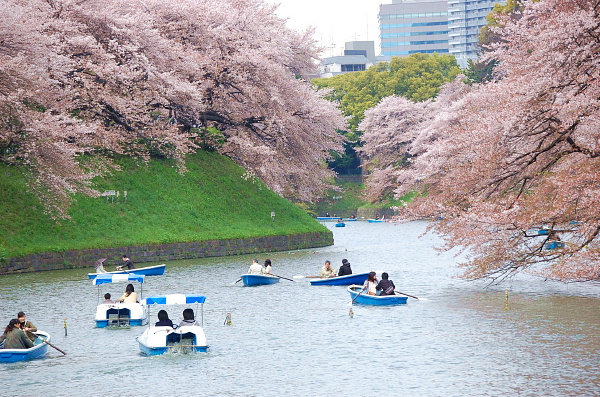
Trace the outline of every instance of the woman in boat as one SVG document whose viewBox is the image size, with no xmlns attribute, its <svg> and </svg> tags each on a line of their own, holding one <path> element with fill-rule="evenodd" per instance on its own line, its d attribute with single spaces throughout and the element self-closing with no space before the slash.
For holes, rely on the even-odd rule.
<svg viewBox="0 0 600 397">
<path fill-rule="evenodd" d="M 137 294 L 134 290 L 134 288 L 133 284 L 128 284 L 126 287 L 125 293 L 118 299 L 114 302 L 133 303 L 137 303 L 138 299 Z"/>
<path fill-rule="evenodd" d="M 169 319 L 168 314 L 165 310 L 160 310 L 158 313 L 158 317 L 159 321 L 155 323 L 155 326 L 168 326 L 173 327 L 173 325 L 172 320 Z"/>
<path fill-rule="evenodd" d="M 266 259 L 264 265 L 263 273 L 269 275 L 271 274 L 272 267 L 270 259 Z"/>
<path fill-rule="evenodd" d="M 336 273 L 335 269 L 331 267 L 331 261 L 327 260 L 322 268 L 320 272 L 320 277 L 324 278 L 335 277 Z"/>
<path fill-rule="evenodd" d="M 259 264 L 258 260 L 254 259 L 250 267 L 249 266 L 248 274 L 252 274 L 259 275 L 263 273 L 263 269 L 261 265 Z"/>
<path fill-rule="evenodd" d="M 29 339 L 23 330 L 21 330 L 21 326 L 18 319 L 11 319 L 9 323 L 5 329 L 4 334 L 0 338 L 0 343 L 4 342 L 4 349 L 26 349 L 30 348 L 34 346 L 33 342 Z"/>
<path fill-rule="evenodd" d="M 376 287 L 376 290 L 381 291 L 380 296 L 395 295 L 395 286 L 392 280 L 389 280 L 389 276 L 388 273 L 384 272 L 382 274 L 382 278 L 381 280 Z"/>
<path fill-rule="evenodd" d="M 352 274 L 352 270 L 350 266 L 350 264 L 347 259 L 343 259 L 342 261 L 342 265 L 338 271 L 338 274 L 336 275 L 341 276 L 350 275 Z"/>
<path fill-rule="evenodd" d="M 186 326 L 198 326 L 199 324 L 195 321 L 194 317 L 194 313 L 193 309 L 189 308 L 188 308 L 183 311 L 183 320 L 179 325 L 179 327 Z"/>
<path fill-rule="evenodd" d="M 378 284 L 378 281 L 375 272 L 370 272 L 367 279 L 364 283 L 363 286 L 363 290 L 366 290 L 368 295 L 377 295 L 377 290 L 376 288 Z"/>
</svg>

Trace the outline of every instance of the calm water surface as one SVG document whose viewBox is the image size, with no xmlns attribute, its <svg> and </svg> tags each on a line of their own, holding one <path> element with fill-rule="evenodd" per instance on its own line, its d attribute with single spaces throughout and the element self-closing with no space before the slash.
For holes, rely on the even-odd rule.
<svg viewBox="0 0 600 397">
<path fill-rule="evenodd" d="M 254 256 L 248 256 L 169 262 L 164 276 L 147 278 L 142 295 L 177 293 L 200 293 L 207 296 L 204 313 L 205 329 L 210 347 L 209 353 L 141 357 L 136 338 L 145 328 L 95 329 L 94 319 L 98 290 L 85 275 L 91 268 L 0 277 L 0 321 L 3 327 L 18 311 L 23 310 L 39 329 L 51 332 L 53 344 L 69 353 L 66 357 L 50 347 L 47 359 L 0 365 L 0 395 L 61 396 L 153 396 L 181 394 L 193 396 L 368 396 L 379 394 L 402 396 L 600 396 L 600 286 L 552 283 L 521 277 L 496 287 L 456 279 L 458 259 L 451 253 L 438 254 L 433 248 L 440 241 L 432 234 L 419 238 L 426 228 L 424 221 L 404 224 L 349 222 L 346 228 L 332 228 L 336 245 L 320 249 L 256 255 L 260 262 L 269 256 L 273 261 L 273 273 L 286 277 L 317 274 L 324 261 L 330 259 L 336 268 L 347 258 L 355 272 L 386 270 L 400 291 L 422 298 L 397 307 L 368 307 L 353 305 L 354 317 L 349 316 L 350 298 L 344 287 L 316 287 L 301 279 L 269 286 L 245 287 L 233 283 L 245 272 Z M 124 289 L 124 284 L 111 284 L 100 289 L 118 297 Z M 179 322 L 183 307 L 167 307 L 171 318 Z M 224 325 L 227 313 L 231 313 L 232 326 Z M 66 317 L 68 336 L 64 333 L 63 321 Z M 505 296 L 509 292 L 508 311 Z"/>
</svg>

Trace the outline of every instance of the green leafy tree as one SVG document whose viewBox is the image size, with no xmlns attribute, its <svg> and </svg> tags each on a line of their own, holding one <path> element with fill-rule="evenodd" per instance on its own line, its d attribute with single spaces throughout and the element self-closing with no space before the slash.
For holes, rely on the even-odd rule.
<svg viewBox="0 0 600 397">
<path fill-rule="evenodd" d="M 401 96 L 418 102 L 433 98 L 437 95 L 440 86 L 454 79 L 461 71 L 453 55 L 427 54 L 416 53 L 404 58 L 396 57 L 389 62 L 383 62 L 373 66 L 362 72 L 347 73 L 329 78 L 314 79 L 313 84 L 319 89 L 330 89 L 327 99 L 338 103 L 341 110 L 348 118 L 348 129 L 342 132 L 346 139 L 351 142 L 352 149 L 358 146 L 362 133 L 358 128 L 359 123 L 363 120 L 365 111 L 374 107 L 384 98 L 394 95 Z M 349 163 L 358 164 L 353 150 L 346 150 L 345 154 L 339 154 L 329 165 L 338 172 L 343 172 Z M 354 159 L 348 159 L 347 156 L 354 156 Z"/>
</svg>

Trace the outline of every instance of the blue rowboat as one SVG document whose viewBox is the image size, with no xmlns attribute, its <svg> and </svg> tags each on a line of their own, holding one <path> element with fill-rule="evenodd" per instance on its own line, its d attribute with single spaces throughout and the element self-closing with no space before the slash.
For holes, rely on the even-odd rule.
<svg viewBox="0 0 600 397">
<path fill-rule="evenodd" d="M 553 241 L 546 243 L 544 247 L 547 250 L 552 250 L 565 247 L 565 243 L 561 241 Z"/>
<path fill-rule="evenodd" d="M 340 219 L 340 217 L 317 217 L 317 220 L 322 221 L 336 221 Z"/>
<path fill-rule="evenodd" d="M 88 273 L 88 279 L 95 279 L 98 275 L 107 274 L 132 274 L 150 276 L 163 275 L 166 268 L 166 264 L 162 264 L 160 265 L 152 266 L 127 270 L 128 271 L 122 270 L 114 271 L 103 273 Z"/>
<path fill-rule="evenodd" d="M 140 326 L 146 324 L 147 314 L 144 305 L 137 303 L 120 303 L 98 304 L 95 317 L 96 325 L 99 328 L 104 328 L 108 326 L 121 326 L 125 325 L 134 326 Z M 143 283 L 145 279 L 146 275 L 126 274 L 111 274 L 106 273 L 97 275 L 92 281 L 93 285 L 98 285 L 98 301 L 100 301 L 101 294 L 100 291 L 100 285 L 121 282 L 128 282 L 126 283 L 136 282 Z"/>
<path fill-rule="evenodd" d="M 365 290 L 361 293 L 363 289 L 363 285 L 350 285 L 347 289 L 350 294 L 352 298 L 354 303 L 366 305 L 374 305 L 378 306 L 391 305 L 406 304 L 408 297 L 404 296 L 394 295 L 384 296 L 372 295 L 368 295 Z"/>
<path fill-rule="evenodd" d="M 151 324 L 137 339 L 141 353 L 148 356 L 152 356 L 161 355 L 170 352 L 208 352 L 208 347 L 206 337 L 203 328 L 203 305 L 206 299 L 205 296 L 194 294 L 171 294 L 160 296 L 152 296 L 142 300 L 142 304 L 150 308 L 156 305 L 189 305 L 194 303 L 202 305 L 201 324 L 187 325 L 176 328 L 168 326 L 155 326 Z M 193 318 L 198 318 L 195 314 Z"/>
<path fill-rule="evenodd" d="M 0 348 L 0 362 L 10 363 L 28 360 L 43 357 L 47 352 L 48 344 L 43 342 L 41 338 L 49 342 L 51 337 L 48 333 L 41 331 L 37 331 L 36 334 L 40 337 L 35 339 L 33 347 L 26 349 L 8 349 Z"/>
<path fill-rule="evenodd" d="M 364 273 L 354 274 L 349 275 L 334 277 L 318 279 L 310 280 L 311 285 L 348 285 L 362 283 L 367 279 L 369 272 Z"/>
<path fill-rule="evenodd" d="M 344 227 L 346 226 L 345 223 L 341 222 L 339 222 L 335 224 L 335 227 Z"/>
<path fill-rule="evenodd" d="M 380 219 L 379 219 L 368 219 L 368 222 L 371 223 L 380 223 L 384 221 Z"/>
<path fill-rule="evenodd" d="M 265 285 L 279 283 L 281 279 L 278 277 L 265 275 L 245 274 L 241 276 L 244 285 L 247 286 Z"/>
</svg>

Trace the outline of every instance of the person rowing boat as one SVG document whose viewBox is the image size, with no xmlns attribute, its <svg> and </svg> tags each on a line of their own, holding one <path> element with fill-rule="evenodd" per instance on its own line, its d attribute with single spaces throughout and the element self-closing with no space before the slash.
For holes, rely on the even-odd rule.
<svg viewBox="0 0 600 397">
<path fill-rule="evenodd" d="M 321 269 L 320 273 L 320 277 L 323 278 L 335 277 L 336 275 L 336 269 L 335 269 L 331 267 L 331 263 L 328 259 L 324 265 Z"/>
</svg>

